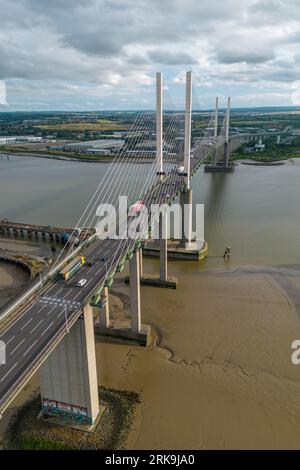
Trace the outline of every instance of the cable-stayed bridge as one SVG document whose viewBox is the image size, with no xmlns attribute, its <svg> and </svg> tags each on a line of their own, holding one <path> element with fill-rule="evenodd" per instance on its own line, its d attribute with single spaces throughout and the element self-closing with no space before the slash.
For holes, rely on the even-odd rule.
<svg viewBox="0 0 300 470">
<path fill-rule="evenodd" d="M 66 245 L 50 272 L 0 314 L 0 349 L 5 349 L 5 363 L 0 364 L 0 412 L 2 413 L 34 373 L 40 369 L 40 378 L 42 406 L 45 413 L 54 412 L 93 425 L 99 415 L 93 317 L 93 310 L 98 309 L 100 328 L 109 329 L 109 307 L 106 292 L 113 281 L 115 273 L 122 270 L 129 261 L 131 309 L 131 325 L 128 332 L 129 336 L 139 338 L 144 334 L 141 318 L 140 284 L 141 272 L 141 243 L 144 236 L 130 237 L 124 235 L 135 219 L 126 211 L 117 210 L 119 216 L 118 235 L 110 233 L 106 239 L 99 235 L 99 204 L 109 204 L 114 207 L 118 206 L 119 196 L 127 196 L 129 206 L 138 201 L 141 207 L 170 205 L 179 197 L 188 228 L 181 242 L 183 250 L 191 245 L 192 209 L 192 190 L 190 186 L 190 179 L 200 166 L 209 161 L 212 168 L 229 168 L 230 142 L 229 130 L 230 100 L 218 133 L 218 101 L 207 127 L 214 126 L 214 134 L 195 142 L 192 149 L 191 133 L 192 111 L 192 73 L 186 72 L 186 100 L 185 113 L 177 111 L 171 98 L 163 86 L 161 73 L 156 75 L 156 111 L 141 112 L 137 117 L 127 137 L 126 143 L 113 160 L 76 224 L 77 230 L 81 227 L 96 228 L 96 233 L 81 241 L 79 248 L 72 244 Z M 168 250 L 167 239 L 162 236 L 162 228 L 165 222 L 165 212 L 160 210 L 156 215 L 159 226 L 160 273 L 159 278 L 162 283 L 168 281 L 167 264 Z M 70 279 L 62 282 L 58 274 L 67 263 L 79 255 L 87 261 Z M 148 228 L 149 221 L 147 213 L 142 221 Z M 78 284 L 83 278 L 86 282 L 79 288 Z M 106 303 L 99 302 L 104 296 Z M 168 113 L 162 111 L 167 105 Z"/>
</svg>

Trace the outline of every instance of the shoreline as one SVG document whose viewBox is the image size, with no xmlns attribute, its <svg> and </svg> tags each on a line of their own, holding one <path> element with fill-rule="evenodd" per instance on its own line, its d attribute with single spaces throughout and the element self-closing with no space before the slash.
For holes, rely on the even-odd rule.
<svg viewBox="0 0 300 470">
<path fill-rule="evenodd" d="M 151 287 L 142 287 L 142 305 L 144 321 L 160 332 L 158 344 L 148 349 L 133 345 L 114 344 L 96 339 L 96 354 L 99 385 L 118 390 L 136 391 L 142 394 L 142 400 L 125 443 L 125 448 L 135 449 L 148 448 L 158 449 L 167 448 L 173 449 L 214 448 L 220 449 L 257 447 L 275 448 L 296 448 L 300 441 L 300 420 L 295 420 L 294 415 L 300 415 L 300 401 L 295 399 L 299 384 L 298 369 L 290 363 L 290 345 L 292 340 L 300 336 L 299 315 L 300 297 L 298 293 L 300 282 L 300 267 L 296 265 L 277 266 L 257 265 L 245 265 L 222 267 L 216 269 L 208 265 L 203 271 L 191 274 L 182 272 L 180 276 L 180 284 L 185 286 L 184 290 L 172 291 L 172 299 L 168 297 L 169 291 L 155 290 L 155 298 Z M 116 316 L 129 314 L 127 298 L 129 291 L 121 275 L 114 287 L 118 300 L 112 301 L 112 308 Z M 7 411 L 7 415 L 25 402 L 30 392 L 38 386 L 36 374 Z M 145 259 L 144 268 L 149 270 L 153 262 Z M 214 416 L 218 416 L 219 428 L 213 426 Z M 189 400 L 182 407 L 182 398 L 187 396 Z M 152 428 L 158 429 L 153 435 Z"/>
<path fill-rule="evenodd" d="M 4 150 L 6 151 L 0 151 L 0 154 L 11 156 L 20 157 L 27 157 L 40 158 L 54 160 L 65 161 L 69 162 L 90 163 L 105 163 L 112 164 L 117 155 L 115 155 L 103 158 L 94 158 L 96 159 L 80 157 L 73 156 L 57 155 L 43 153 L 39 153 L 21 152 L 15 152 L 17 151 L 12 152 Z M 124 162 L 118 162 L 127 164 L 136 163 L 135 157 L 131 157 L 130 161 Z M 143 162 L 139 162 L 139 164 L 153 164 L 154 159 L 150 159 Z"/>
<path fill-rule="evenodd" d="M 46 159 L 70 162 L 89 163 L 106 163 L 110 164 L 114 162 L 116 155 L 110 156 L 108 157 L 90 158 L 62 155 L 56 155 L 43 153 L 21 152 L 16 151 L 12 152 L 7 150 L 3 151 L 0 151 L 0 154 L 17 157 L 29 157 Z M 237 158 L 233 158 L 232 161 L 238 164 L 253 166 L 282 166 L 293 162 L 294 159 L 299 160 L 295 157 L 292 157 L 274 160 L 266 161 L 239 158 Z M 122 162 L 121 160 L 119 163 L 129 164 L 136 163 L 136 159 L 133 157 L 131 157 L 130 161 Z M 139 161 L 139 164 L 152 164 L 154 160 L 150 159 L 142 162 Z"/>
</svg>

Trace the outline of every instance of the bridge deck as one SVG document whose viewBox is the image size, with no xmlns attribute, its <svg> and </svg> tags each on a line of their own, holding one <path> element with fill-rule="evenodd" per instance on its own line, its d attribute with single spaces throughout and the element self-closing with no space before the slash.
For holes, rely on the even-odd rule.
<svg viewBox="0 0 300 470">
<path fill-rule="evenodd" d="M 87 264 L 66 283 L 55 282 L 36 297 L 30 305 L 25 307 L 23 313 L 17 317 L 15 321 L 1 332 L 0 339 L 6 343 L 6 364 L 0 366 L 0 411 L 3 411 L 18 392 L 67 332 L 67 322 L 69 327 L 74 323 L 81 314 L 83 306 L 91 299 L 96 290 L 102 286 L 106 277 L 113 274 L 117 267 L 119 260 L 124 258 L 128 252 L 132 251 L 136 241 L 130 239 L 124 240 L 103 240 L 95 239 L 83 252 L 86 257 L 87 262 L 94 261 L 94 265 L 90 268 Z M 170 204 L 184 184 L 184 178 L 174 173 L 169 173 L 162 182 L 158 184 L 147 193 L 144 198 L 146 206 L 153 204 Z M 205 147 L 200 155 L 191 159 L 191 176 L 212 151 L 212 147 Z M 81 288 L 76 287 L 77 282 L 83 278 L 87 279 L 87 283 Z M 101 261 L 105 256 L 106 262 Z"/>
<path fill-rule="evenodd" d="M 6 219 L 0 219 L 0 231 L 4 231 L 6 229 L 19 231 L 23 230 L 24 231 L 40 232 L 56 234 L 61 234 L 66 233 L 71 235 L 75 228 L 70 228 L 56 227 L 39 225 L 31 224 L 27 224 L 15 222 L 10 221 Z M 94 229 L 90 228 L 83 228 L 81 232 L 85 235 L 91 235 L 94 233 Z"/>
</svg>

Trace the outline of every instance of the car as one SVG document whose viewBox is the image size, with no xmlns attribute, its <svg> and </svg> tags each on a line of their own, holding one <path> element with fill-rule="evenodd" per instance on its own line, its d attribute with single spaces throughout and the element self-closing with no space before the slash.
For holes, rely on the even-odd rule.
<svg viewBox="0 0 300 470">
<path fill-rule="evenodd" d="M 86 264 L 90 267 L 94 266 L 96 262 L 95 260 L 92 260 L 90 261 Z"/>
<path fill-rule="evenodd" d="M 119 240 L 119 237 L 117 235 L 115 235 L 109 238 L 112 240 Z"/>
<path fill-rule="evenodd" d="M 82 279 L 77 283 L 77 287 L 82 287 L 86 284 L 87 280 L 86 279 Z"/>
<path fill-rule="evenodd" d="M 139 213 L 144 205 L 144 200 L 138 200 L 137 202 L 130 206 L 129 211 L 130 213 L 134 214 Z"/>
</svg>

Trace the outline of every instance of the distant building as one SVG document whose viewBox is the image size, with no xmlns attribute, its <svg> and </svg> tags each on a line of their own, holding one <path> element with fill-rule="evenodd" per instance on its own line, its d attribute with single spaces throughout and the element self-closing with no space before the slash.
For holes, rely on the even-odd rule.
<svg viewBox="0 0 300 470">
<path fill-rule="evenodd" d="M 265 150 L 265 144 L 259 143 L 255 145 L 254 148 L 255 150 L 253 151 L 260 152 L 261 152 Z"/>
<path fill-rule="evenodd" d="M 14 137 L 0 137 L 0 145 L 4 145 L 17 143 L 16 142 L 16 138 Z"/>
<path fill-rule="evenodd" d="M 95 140 L 83 142 L 74 143 L 66 144 L 63 146 L 62 150 L 66 151 L 82 153 L 95 153 L 109 154 L 117 152 L 124 144 L 124 140 L 110 139 L 98 139 L 100 140 Z"/>
<path fill-rule="evenodd" d="M 259 143 L 252 147 L 245 147 L 244 149 L 244 153 L 248 153 L 261 152 L 265 150 L 265 144 L 264 144 Z"/>
<path fill-rule="evenodd" d="M 43 138 L 42 137 L 30 136 L 11 136 L 6 137 L 0 137 L 0 145 L 14 144 L 19 143 L 37 143 L 42 142 Z"/>
</svg>

